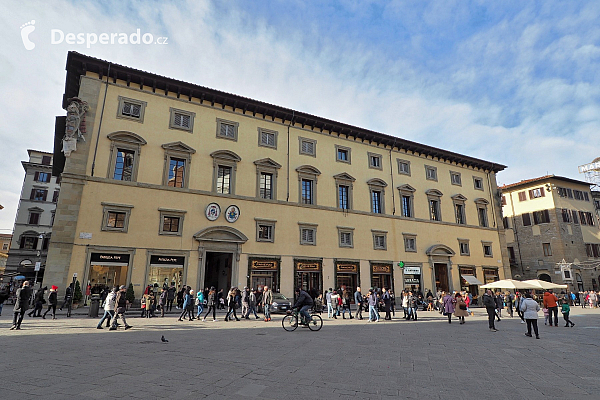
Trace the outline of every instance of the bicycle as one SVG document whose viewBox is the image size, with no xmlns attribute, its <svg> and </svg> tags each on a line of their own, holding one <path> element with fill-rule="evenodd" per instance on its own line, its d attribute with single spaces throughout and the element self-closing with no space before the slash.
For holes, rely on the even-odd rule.
<svg viewBox="0 0 600 400">
<path fill-rule="evenodd" d="M 299 315 L 299 311 L 296 309 L 292 311 L 288 311 L 286 317 L 285 315 L 282 321 L 282 325 L 283 329 L 289 332 L 296 330 L 299 325 L 307 325 L 309 329 L 312 331 L 318 331 L 322 328 L 323 322 L 322 318 L 316 314 L 310 314 L 311 320 L 308 324 L 308 326 L 305 322 L 303 316 Z"/>
</svg>

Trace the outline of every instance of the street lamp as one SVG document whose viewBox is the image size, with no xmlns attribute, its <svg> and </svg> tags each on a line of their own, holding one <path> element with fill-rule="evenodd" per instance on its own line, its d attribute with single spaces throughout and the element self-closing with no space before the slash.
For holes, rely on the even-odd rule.
<svg viewBox="0 0 600 400">
<path fill-rule="evenodd" d="M 34 284 L 33 286 L 35 289 L 35 287 L 37 283 L 38 272 L 40 271 L 41 265 L 41 251 L 43 247 L 43 242 L 45 235 L 45 233 L 41 233 L 38 237 L 39 242 L 38 247 L 37 254 L 38 260 L 36 263 L 34 268 L 35 272 Z"/>
</svg>

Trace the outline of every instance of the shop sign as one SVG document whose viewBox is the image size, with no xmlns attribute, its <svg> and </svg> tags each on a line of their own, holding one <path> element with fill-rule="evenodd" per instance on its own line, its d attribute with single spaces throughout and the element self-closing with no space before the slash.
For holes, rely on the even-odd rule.
<svg viewBox="0 0 600 400">
<path fill-rule="evenodd" d="M 181 256 L 168 256 L 152 255 L 150 258 L 150 264 L 153 265 L 174 265 L 183 266 L 185 261 L 185 257 Z"/>
<path fill-rule="evenodd" d="M 263 270 L 270 270 L 277 269 L 278 267 L 278 261 L 252 261 L 251 266 L 252 269 Z"/>
<path fill-rule="evenodd" d="M 209 204 L 208 204 L 205 210 L 205 214 L 206 218 L 210 221 L 214 221 L 219 218 L 221 211 L 220 206 L 216 203 L 211 203 Z"/>
<path fill-rule="evenodd" d="M 388 265 L 372 265 L 372 272 L 375 273 L 391 273 L 391 267 Z"/>
<path fill-rule="evenodd" d="M 95 253 L 91 253 L 91 257 L 90 260 L 92 264 L 96 262 L 101 263 L 99 262 L 106 263 L 115 263 L 128 264 L 130 256 L 129 254 L 113 254 Z"/>
<path fill-rule="evenodd" d="M 337 272 L 357 273 L 357 266 L 354 264 L 337 264 Z"/>
<path fill-rule="evenodd" d="M 319 271 L 320 269 L 320 265 L 316 263 L 298 263 L 297 266 L 297 270 L 304 271 Z"/>
<path fill-rule="evenodd" d="M 229 223 L 233 223 L 237 221 L 240 215 L 240 211 L 238 207 L 234 205 L 231 205 L 226 209 L 225 214 L 225 218 Z"/>
<path fill-rule="evenodd" d="M 420 282 L 421 281 L 417 278 L 405 278 L 404 280 L 405 284 L 419 284 Z"/>
<path fill-rule="evenodd" d="M 412 267 L 405 266 L 403 270 L 405 275 L 421 275 L 421 267 L 410 266 Z"/>
</svg>

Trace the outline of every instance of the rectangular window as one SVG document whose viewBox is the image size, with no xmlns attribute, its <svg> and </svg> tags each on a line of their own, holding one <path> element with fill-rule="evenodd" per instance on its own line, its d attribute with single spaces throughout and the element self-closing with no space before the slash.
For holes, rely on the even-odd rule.
<svg viewBox="0 0 600 400">
<path fill-rule="evenodd" d="M 509 254 L 509 261 L 514 262 L 516 260 L 515 256 L 515 252 L 513 247 L 512 246 L 508 246 L 510 247 L 507 247 Z"/>
<path fill-rule="evenodd" d="M 382 208 L 381 199 L 382 195 L 381 191 L 372 190 L 371 193 L 371 198 L 372 212 L 374 213 L 378 213 L 378 214 L 382 213 Z"/>
<path fill-rule="evenodd" d="M 478 207 L 478 211 L 479 225 L 482 227 L 488 227 L 488 221 L 487 212 L 487 208 L 483 207 Z"/>
<path fill-rule="evenodd" d="M 259 197 L 265 199 L 273 199 L 272 186 L 273 179 L 273 175 L 268 173 L 261 173 L 260 176 Z"/>
<path fill-rule="evenodd" d="M 578 212 L 576 210 L 572 210 L 572 213 L 571 213 L 574 224 L 579 224 Z"/>
<path fill-rule="evenodd" d="M 474 188 L 477 190 L 483 190 L 483 179 L 476 177 L 473 178 L 474 182 Z"/>
<path fill-rule="evenodd" d="M 466 241 L 462 241 L 460 242 L 459 243 L 460 251 L 460 255 L 464 255 L 466 256 L 470 255 L 469 243 Z"/>
<path fill-rule="evenodd" d="M 510 227 L 509 222 L 509 218 L 507 217 L 503 217 L 503 225 L 504 229 L 509 229 Z"/>
<path fill-rule="evenodd" d="M 301 194 L 302 204 L 313 204 L 313 181 L 308 179 L 302 179 L 301 184 L 301 188 L 302 192 Z"/>
<path fill-rule="evenodd" d="M 567 188 L 566 191 L 567 189 L 567 197 L 572 199 L 573 197 L 573 193 L 572 189 Z"/>
<path fill-rule="evenodd" d="M 439 201 L 437 200 L 431 199 L 429 200 L 430 212 L 431 220 L 437 221 L 441 221 L 441 216 L 439 206 Z"/>
<path fill-rule="evenodd" d="M 560 197 L 567 197 L 567 191 L 566 189 L 561 187 L 557 187 L 557 192 Z"/>
<path fill-rule="evenodd" d="M 593 248 L 592 244 L 585 244 L 587 257 L 593 257 Z"/>
<path fill-rule="evenodd" d="M 523 215 L 522 213 L 522 217 L 523 225 L 526 226 L 530 226 L 531 224 L 531 215 L 528 213 L 524 213 Z"/>
<path fill-rule="evenodd" d="M 547 210 L 534 211 L 533 214 L 533 221 L 535 225 L 541 224 L 544 223 L 549 223 L 550 221 L 549 210 L 545 209 Z"/>
<path fill-rule="evenodd" d="M 168 181 L 167 186 L 174 187 L 183 188 L 184 186 L 185 164 L 185 160 L 177 158 L 170 158 L 169 170 Z"/>
<path fill-rule="evenodd" d="M 299 137 L 299 154 L 307 155 L 311 156 L 316 157 L 316 146 L 317 142 L 315 140 Z"/>
<path fill-rule="evenodd" d="M 579 190 L 573 190 L 573 194 L 575 199 L 578 200 L 584 200 L 583 192 Z"/>
<path fill-rule="evenodd" d="M 410 176 L 411 175 L 410 168 L 410 161 L 398 159 L 397 161 L 398 163 L 398 173 L 401 174 L 408 175 Z"/>
<path fill-rule="evenodd" d="M 417 251 L 416 246 L 416 238 L 414 237 L 404 237 L 404 241 L 405 249 L 406 252 L 415 252 Z"/>
<path fill-rule="evenodd" d="M 349 161 L 349 157 L 348 150 L 346 149 L 338 148 L 337 151 L 337 160 L 340 161 Z"/>
<path fill-rule="evenodd" d="M 409 218 L 413 218 L 412 196 L 402 195 L 402 216 L 405 217 Z"/>
<path fill-rule="evenodd" d="M 276 149 L 277 147 L 277 138 L 278 132 L 274 131 L 267 130 L 260 128 L 258 128 L 259 138 L 259 146 L 274 148 Z"/>
<path fill-rule="evenodd" d="M 217 124 L 216 131 L 216 137 L 221 139 L 225 139 L 234 141 L 238 141 L 238 135 L 239 123 L 237 122 L 224 120 L 219 118 L 216 119 Z M 261 139 L 262 134 L 261 133 L 262 129 L 259 128 L 259 145 L 261 144 L 262 138 Z"/>
<path fill-rule="evenodd" d="M 543 252 L 544 256 L 552 256 L 551 244 L 549 243 L 543 243 Z"/>
<path fill-rule="evenodd" d="M 115 166 L 114 174 L 113 175 L 113 179 L 117 180 L 128 181 L 132 181 L 133 168 L 134 164 L 135 152 L 131 150 L 117 148 Z"/>
<path fill-rule="evenodd" d="M 529 198 L 531 199 L 544 197 L 545 195 L 543 186 L 539 188 L 537 188 L 530 190 L 529 191 Z"/>
<path fill-rule="evenodd" d="M 386 237 L 385 235 L 377 234 L 373 236 L 374 240 L 374 249 L 377 250 L 386 250 Z"/>
<path fill-rule="evenodd" d="M 55 190 L 53 194 L 53 198 L 52 202 L 55 203 L 59 202 L 58 201 L 59 195 L 60 192 L 57 190 Z"/>
<path fill-rule="evenodd" d="M 342 247 L 353 247 L 352 238 L 352 232 L 346 231 L 340 231 L 339 236 L 340 234 L 339 241 L 339 246 Z"/>
<path fill-rule="evenodd" d="M 121 115 L 139 119 L 141 115 L 141 105 L 125 101 L 123 101 L 122 109 L 121 110 Z"/>
<path fill-rule="evenodd" d="M 572 222 L 571 221 L 571 219 L 570 214 L 568 209 L 562 209 L 562 214 L 563 222 L 568 223 Z"/>
<path fill-rule="evenodd" d="M 583 211 L 579 211 L 579 217 L 581 226 L 582 225 L 587 225 L 587 221 L 585 213 Z"/>
<path fill-rule="evenodd" d="M 522 192 L 518 192 L 519 201 L 521 201 L 519 202 L 525 201 L 527 200 L 526 193 L 525 191 L 520 191 Z"/>
<path fill-rule="evenodd" d="M 35 237 L 31 236 L 21 237 L 20 249 L 26 249 L 30 250 L 37 249 L 38 238 L 36 235 Z"/>
<path fill-rule="evenodd" d="M 451 183 L 454 185 L 462 186 L 461 185 L 461 174 L 456 172 L 450 172 L 451 179 Z"/>
<path fill-rule="evenodd" d="M 378 169 L 382 169 L 382 157 L 380 154 L 370 153 L 369 151 L 368 155 L 369 161 L 369 168 Z"/>
<path fill-rule="evenodd" d="M 437 168 L 435 167 L 425 165 L 426 175 L 426 179 L 429 180 L 437 181 Z"/>
<path fill-rule="evenodd" d="M 483 246 L 484 256 L 487 257 L 491 257 L 493 256 L 492 251 L 492 245 L 490 244 L 484 243 Z"/>
<path fill-rule="evenodd" d="M 29 215 L 28 224 L 33 225 L 39 225 L 40 213 L 35 212 L 31 212 Z"/>
<path fill-rule="evenodd" d="M 44 189 L 37 189 L 35 188 L 31 190 L 30 200 L 41 201 L 46 201 L 47 197 L 48 190 Z"/>
<path fill-rule="evenodd" d="M 349 187 L 344 185 L 339 185 L 338 188 L 338 200 L 339 208 L 344 209 L 349 209 Z"/>
<path fill-rule="evenodd" d="M 219 136 L 233 139 L 236 135 L 235 134 L 235 125 L 225 123 L 221 123 L 220 129 Z"/>
<path fill-rule="evenodd" d="M 302 228 L 301 231 L 301 244 L 306 245 L 315 245 L 316 243 L 315 233 L 315 229 L 311 228 Z"/>
<path fill-rule="evenodd" d="M 231 194 L 231 185 L 230 187 L 231 179 L 231 167 L 219 165 L 218 170 L 216 188 L 217 193 L 227 194 Z"/>
<path fill-rule="evenodd" d="M 583 192 L 584 198 L 584 200 L 589 202 L 590 201 L 589 196 L 587 192 Z"/>
<path fill-rule="evenodd" d="M 586 218 L 589 226 L 595 226 L 594 217 L 592 213 L 588 212 L 586 212 Z"/>
<path fill-rule="evenodd" d="M 459 224 L 465 224 L 465 217 L 464 208 L 464 204 L 460 203 L 455 204 L 456 223 Z"/>
<path fill-rule="evenodd" d="M 51 165 L 52 157 L 50 156 L 42 156 L 42 165 Z"/>
<path fill-rule="evenodd" d="M 600 200 L 594 200 L 594 206 L 596 210 L 600 210 Z"/>
<path fill-rule="evenodd" d="M 272 237 L 273 227 L 272 225 L 265 225 L 259 224 L 258 227 L 258 237 L 259 241 L 272 241 Z"/>
<path fill-rule="evenodd" d="M 107 222 L 106 226 L 110 228 L 124 228 L 125 224 L 126 213 L 118 212 L 108 212 L 108 215 Z"/>
<path fill-rule="evenodd" d="M 596 258 L 600 258 L 600 244 L 592 244 L 592 248 L 593 256 Z"/>
<path fill-rule="evenodd" d="M 174 233 L 179 232 L 180 222 L 180 218 L 178 217 L 164 216 L 163 219 L 163 229 L 162 227 L 163 232 L 169 232 Z"/>
<path fill-rule="evenodd" d="M 36 172 L 35 175 L 34 180 L 38 182 L 48 183 L 50 182 L 51 174 L 46 172 Z"/>
</svg>

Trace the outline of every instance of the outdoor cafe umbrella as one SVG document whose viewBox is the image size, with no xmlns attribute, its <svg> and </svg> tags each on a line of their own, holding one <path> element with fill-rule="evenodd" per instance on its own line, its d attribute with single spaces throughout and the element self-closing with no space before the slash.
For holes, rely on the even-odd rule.
<svg viewBox="0 0 600 400">
<path fill-rule="evenodd" d="M 26 278 L 25 276 L 19 275 L 20 276 L 16 276 L 12 279 L 15 280 L 25 280 Z"/>
<path fill-rule="evenodd" d="M 532 284 L 519 281 L 511 279 L 504 279 L 480 286 L 485 289 L 523 289 L 534 288 L 537 286 L 532 286 Z"/>
<path fill-rule="evenodd" d="M 541 280 L 535 279 L 531 279 L 533 280 L 527 280 L 522 282 L 531 285 L 530 288 L 535 289 L 556 289 L 563 288 L 561 289 L 567 288 L 567 285 L 553 284 L 555 283 L 548 282 Z"/>
</svg>

